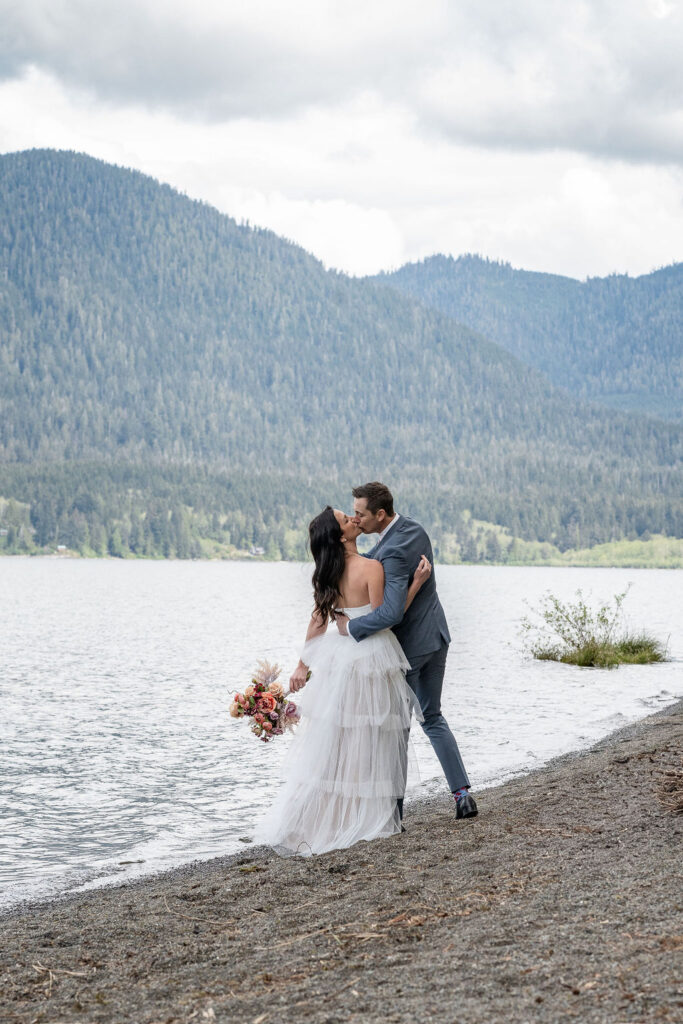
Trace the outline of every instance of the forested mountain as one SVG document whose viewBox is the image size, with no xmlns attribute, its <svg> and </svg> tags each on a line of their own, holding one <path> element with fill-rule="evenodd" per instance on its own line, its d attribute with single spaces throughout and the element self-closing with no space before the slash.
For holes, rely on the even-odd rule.
<svg viewBox="0 0 683 1024">
<path fill-rule="evenodd" d="M 681 427 L 600 409 L 571 400 L 536 371 L 466 327 L 388 288 L 327 271 L 311 255 L 267 231 L 252 229 L 143 175 L 76 154 L 43 150 L 0 157 L 0 496 L 17 522 L 28 514 L 37 541 L 100 550 L 197 554 L 197 523 L 218 540 L 290 553 L 294 534 L 325 499 L 345 503 L 350 484 L 366 478 L 385 478 L 400 496 L 400 509 L 421 516 L 436 534 L 453 531 L 467 509 L 476 518 L 500 523 L 520 537 L 583 545 L 649 531 L 683 537 L 680 486 Z"/>
<path fill-rule="evenodd" d="M 513 269 L 510 265 L 469 255 L 455 258 L 438 255 L 374 278 L 484 334 L 573 394 L 623 411 L 638 411 L 667 419 L 683 420 L 683 262 L 637 278 L 621 275 L 579 281 L 555 275 Z"/>
</svg>

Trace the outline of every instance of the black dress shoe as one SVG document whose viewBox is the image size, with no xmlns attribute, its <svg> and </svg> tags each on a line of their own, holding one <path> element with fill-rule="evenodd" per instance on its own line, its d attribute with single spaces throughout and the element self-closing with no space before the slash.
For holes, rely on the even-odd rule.
<svg viewBox="0 0 683 1024">
<path fill-rule="evenodd" d="M 477 805 L 474 799 L 469 793 L 465 793 L 456 801 L 456 819 L 462 819 L 478 816 L 478 810 Z"/>
</svg>

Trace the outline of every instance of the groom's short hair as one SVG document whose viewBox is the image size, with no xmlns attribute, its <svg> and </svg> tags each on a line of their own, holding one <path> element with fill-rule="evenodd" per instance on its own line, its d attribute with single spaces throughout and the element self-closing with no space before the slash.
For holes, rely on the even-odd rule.
<svg viewBox="0 0 683 1024">
<path fill-rule="evenodd" d="M 380 509 L 384 509 L 388 517 L 392 518 L 394 514 L 393 497 L 391 492 L 387 486 L 377 481 L 373 481 L 352 489 L 353 498 L 365 498 L 368 510 L 375 516 Z"/>
</svg>

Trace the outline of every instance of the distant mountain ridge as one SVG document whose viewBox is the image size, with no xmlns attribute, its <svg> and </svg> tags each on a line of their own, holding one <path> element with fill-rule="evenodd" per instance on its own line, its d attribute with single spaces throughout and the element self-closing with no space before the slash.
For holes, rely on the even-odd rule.
<svg viewBox="0 0 683 1024">
<path fill-rule="evenodd" d="M 488 337 L 574 395 L 625 411 L 636 411 L 668 419 L 683 420 L 683 262 L 634 278 L 620 274 L 580 281 L 556 275 L 513 269 L 510 265 L 469 255 L 456 258 L 436 255 L 419 262 L 407 264 L 392 273 L 380 274 L 370 280 L 386 284 Z"/>
<path fill-rule="evenodd" d="M 326 493 L 344 503 L 351 484 L 363 478 L 385 478 L 400 495 L 402 510 L 418 515 L 439 535 L 467 509 L 475 518 L 504 524 L 517 536 L 568 544 L 604 541 L 644 532 L 683 536 L 683 519 L 679 503 L 681 428 L 576 402 L 498 345 L 386 286 L 326 271 L 312 255 L 267 231 L 244 227 L 204 203 L 195 202 L 146 176 L 75 153 L 37 150 L 0 157 L 0 496 L 29 503 L 44 544 L 68 524 L 91 517 L 89 531 L 113 528 L 107 510 L 128 530 L 133 519 L 174 507 L 204 509 L 214 526 L 247 543 L 263 544 L 269 530 L 304 523 Z M 250 533 L 248 516 L 264 527 Z M 223 505 L 211 498 L 212 478 Z"/>
</svg>

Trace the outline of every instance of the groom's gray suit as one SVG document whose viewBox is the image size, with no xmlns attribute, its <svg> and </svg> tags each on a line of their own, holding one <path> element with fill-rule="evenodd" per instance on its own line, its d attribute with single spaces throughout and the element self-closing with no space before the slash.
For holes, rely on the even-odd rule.
<svg viewBox="0 0 683 1024">
<path fill-rule="evenodd" d="M 399 516 L 395 524 L 381 534 L 378 543 L 368 556 L 379 560 L 384 567 L 385 581 L 383 604 L 368 614 L 348 621 L 348 631 L 355 641 L 359 641 L 383 629 L 392 628 L 411 666 L 406 678 L 419 702 L 424 718 L 422 725 L 439 759 L 452 792 L 470 785 L 455 738 L 441 712 L 441 694 L 450 635 L 444 612 L 437 594 L 434 573 L 425 582 L 404 615 L 406 595 L 415 570 L 423 553 L 433 565 L 432 547 L 427 533 L 418 523 L 407 517 Z"/>
</svg>

